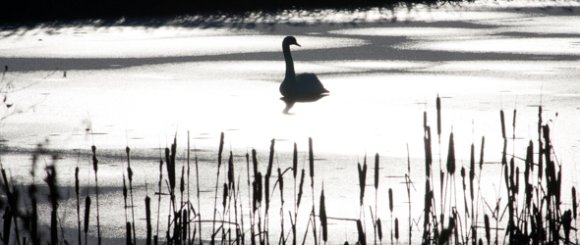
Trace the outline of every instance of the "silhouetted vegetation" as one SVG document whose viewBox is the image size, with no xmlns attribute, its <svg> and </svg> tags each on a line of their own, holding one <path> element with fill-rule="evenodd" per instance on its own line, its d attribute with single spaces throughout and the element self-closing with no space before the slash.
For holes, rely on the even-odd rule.
<svg viewBox="0 0 580 245">
<path fill-rule="evenodd" d="M 238 1 L 230 0 L 209 1 L 193 0 L 170 0 L 166 1 L 156 0 L 102 0 L 96 1 L 88 0 L 25 0 L 19 1 L 12 0 L 3 2 L 0 20 L 23 21 L 47 21 L 60 20 L 135 17 L 147 19 L 153 17 L 184 15 L 245 15 L 248 11 L 274 13 L 285 10 L 304 10 L 327 9 L 353 10 L 363 8 L 378 7 L 390 9 L 399 4 L 413 4 L 417 3 L 430 4 L 441 2 L 462 2 L 463 0 L 344 0 L 242 0 Z"/>
<path fill-rule="evenodd" d="M 147 244 L 199 244 L 204 243 L 253 244 L 312 244 L 325 243 L 332 234 L 328 228 L 329 222 L 349 222 L 358 232 L 357 242 L 364 245 L 371 241 L 367 238 L 372 231 L 374 244 L 383 243 L 388 230 L 390 244 L 399 243 L 399 223 L 406 221 L 393 210 L 399 194 L 388 187 L 388 203 L 379 205 L 377 197 L 380 191 L 380 159 L 377 153 L 374 158 L 374 204 L 367 206 L 365 196 L 367 181 L 367 164 L 365 155 L 362 164 L 357 163 L 359 193 L 350 193 L 359 197 L 360 210 L 358 218 L 345 218 L 329 212 L 328 206 L 344 204 L 328 203 L 323 181 L 316 178 L 313 140 L 309 139 L 307 158 L 312 196 L 311 207 L 303 204 L 301 208 L 310 208 L 306 226 L 297 226 L 298 212 L 303 202 L 305 167 L 299 170 L 296 143 L 293 150 L 291 167 L 273 170 L 275 159 L 275 140 L 272 140 L 265 175 L 261 173 L 255 149 L 245 155 L 247 170 L 245 187 L 235 162 L 231 150 L 226 165 L 222 160 L 225 138 L 221 133 L 217 160 L 214 209 L 211 220 L 203 220 L 199 202 L 199 178 L 197 157 L 194 158 L 196 182 L 190 182 L 190 148 L 188 140 L 186 162 L 182 166 L 180 176 L 176 170 L 177 138 L 164 152 L 164 158 L 160 159 L 157 197 L 157 215 L 152 215 L 151 198 L 147 195 L 142 206 L 133 203 L 133 170 L 131 166 L 130 148 L 126 147 L 128 187 L 124 172 L 122 180 L 126 227 L 125 244 L 137 244 L 134 212 L 136 207 L 145 207 L 146 234 L 141 234 Z M 498 244 L 502 242 L 512 244 L 573 244 L 577 212 L 576 188 L 572 187 L 572 200 L 570 205 L 562 205 L 562 167 L 555 160 L 549 125 L 542 123 L 542 106 L 538 110 L 538 139 L 530 141 L 522 157 L 507 153 L 507 141 L 516 139 L 515 133 L 509 140 L 504 111 L 500 111 L 503 146 L 500 165 L 501 177 L 502 196 L 495 200 L 484 200 L 481 191 L 482 169 L 488 165 L 484 158 L 485 138 L 481 138 L 479 161 L 477 165 L 475 143 L 470 144 L 469 170 L 456 164 L 454 134 L 450 132 L 445 165 L 439 153 L 440 172 L 434 172 L 431 127 L 427 122 L 428 113 L 424 113 L 425 180 L 411 181 L 411 161 L 409 157 L 404 180 L 407 192 L 409 212 L 408 222 L 409 232 L 408 243 L 420 241 L 424 244 Z M 91 208 L 97 208 L 97 243 L 101 242 L 99 215 L 98 156 L 95 145 L 91 149 L 95 188 L 96 205 L 91 206 L 92 195 L 85 195 L 84 218 L 81 218 L 78 169 L 75 169 L 75 189 L 76 213 L 77 229 L 70 229 L 72 241 L 65 241 L 59 217 L 60 190 L 55 164 L 57 157 L 39 145 L 32 158 L 33 167 L 30 173 L 33 181 L 37 175 L 34 170 L 40 155 L 50 155 L 53 162 L 45 164 L 48 201 L 50 209 L 50 224 L 46 233 L 39 228 L 38 201 L 40 195 L 34 182 L 26 189 L 21 188 L 7 176 L 3 165 L 0 170 L 2 176 L 0 206 L 4 220 L 0 234 L 3 244 L 36 244 L 40 241 L 48 241 L 52 244 L 82 244 L 80 219 L 84 219 L 84 243 L 87 244 Z M 270 211 L 273 210 L 271 197 L 276 191 L 280 191 L 280 234 L 270 233 Z M 424 182 L 423 205 L 421 211 L 412 213 L 411 185 Z M 165 232 L 159 233 L 160 207 L 164 201 L 168 203 L 169 213 Z M 438 96 L 436 104 L 438 144 L 442 144 L 441 124 L 443 120 L 441 101 Z M 291 179 L 293 186 L 291 209 L 285 210 L 284 187 Z M 197 185 L 197 208 L 189 194 L 189 184 Z M 388 210 L 388 221 L 382 223 L 378 208 Z M 211 233 L 202 233 L 202 223 L 212 223 Z M 240 196 L 240 188 L 247 188 L 248 198 Z M 517 111 L 513 111 L 512 126 L 515 130 Z M 314 186 L 319 184 L 321 193 L 314 193 Z M 373 224 L 372 230 L 363 225 L 369 222 Z M 155 221 L 158 227 L 154 233 L 152 225 Z M 422 235 L 413 241 L 413 233 Z M 441 183 L 436 191 L 435 182 Z M 219 178 L 223 167 L 224 177 Z M 315 204 L 318 200 L 318 214 Z M 367 210 L 371 219 L 367 219 Z M 289 223 L 291 228 L 285 229 Z"/>
</svg>

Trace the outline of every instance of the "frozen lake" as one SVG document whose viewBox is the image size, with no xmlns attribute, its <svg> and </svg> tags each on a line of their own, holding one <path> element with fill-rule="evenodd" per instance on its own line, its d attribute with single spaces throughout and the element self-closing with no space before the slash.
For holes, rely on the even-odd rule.
<svg viewBox="0 0 580 245">
<path fill-rule="evenodd" d="M 508 135 L 512 135 L 512 110 L 517 109 L 515 140 L 509 144 L 508 151 L 524 158 L 528 140 L 537 138 L 537 114 L 540 103 L 544 108 L 544 121 L 549 123 L 558 161 L 564 168 L 564 193 L 568 196 L 580 173 L 576 166 L 580 134 L 580 3 L 573 1 L 488 1 L 479 1 L 458 6 L 399 8 L 394 11 L 372 10 L 350 13 L 321 11 L 292 13 L 266 18 L 230 19 L 199 24 L 194 17 L 175 18 L 162 25 L 135 26 L 121 22 L 111 25 L 90 23 L 1 30 L 0 35 L 0 65 L 9 67 L 2 77 L 2 85 L 10 84 L 7 100 L 13 107 L 3 109 L 0 136 L 4 143 L 2 162 L 17 182 L 28 183 L 29 153 L 39 143 L 60 152 L 63 158 L 58 165 L 61 185 L 73 186 L 74 166 L 80 165 L 88 189 L 93 183 L 89 152 L 91 145 L 96 145 L 102 157 L 101 184 L 112 189 L 104 196 L 103 207 L 123 201 L 118 189 L 121 184 L 124 147 L 129 145 L 133 150 L 138 206 L 146 194 L 152 196 L 157 184 L 159 148 L 167 147 L 177 133 L 179 156 L 185 157 L 187 131 L 191 133 L 191 144 L 201 159 L 202 176 L 202 213 L 212 213 L 216 155 L 220 132 L 225 132 L 225 149 L 233 151 L 239 164 L 245 166 L 244 155 L 254 147 L 259 153 L 261 167 L 265 168 L 271 138 L 276 140 L 276 166 L 284 169 L 291 165 L 292 144 L 298 143 L 300 166 L 306 163 L 308 136 L 314 139 L 317 179 L 316 194 L 324 181 L 329 216 L 357 218 L 359 214 L 356 164 L 365 156 L 381 155 L 381 193 L 392 187 L 400 199 L 396 206 L 405 227 L 407 216 L 405 186 L 400 177 L 406 173 L 407 144 L 412 160 L 412 179 L 418 182 L 417 193 L 423 188 L 423 112 L 427 111 L 429 125 L 436 127 L 435 97 L 442 96 L 442 146 L 432 145 L 445 161 L 449 134 L 453 131 L 459 165 L 468 166 L 471 142 L 478 148 L 481 137 L 486 136 L 486 160 L 496 164 L 501 158 L 502 140 L 499 110 L 505 110 Z M 315 72 L 331 94 L 314 103 L 297 103 L 288 115 L 282 113 L 284 106 L 277 88 L 285 75 L 280 41 L 287 35 L 294 35 L 302 46 L 292 48 L 296 72 Z M 105 237 L 115 239 L 123 236 L 122 206 L 102 216 Z M 356 240 L 356 226 L 335 221 L 331 224 L 332 244 Z M 484 178 L 499 182 L 499 171 L 492 166 Z M 64 222 L 69 229 L 75 229 L 77 220 L 70 212 Z M 502 189 L 493 184 L 488 194 L 494 199 Z M 139 219 L 137 236 L 143 238 L 144 221 Z M 388 209 L 378 212 L 385 222 L 390 222 Z M 416 195 L 411 202 L 422 207 L 422 195 Z M 73 199 L 67 199 L 63 206 L 73 208 Z M 144 210 L 138 209 L 137 217 L 144 217 Z M 367 236 L 372 237 L 372 227 L 368 226 Z M 381 195 L 380 200 L 384 204 L 388 197 Z M 238 171 L 245 182 L 245 171 Z M 370 192 L 368 205 L 374 201 Z M 419 220 L 419 210 L 412 217 Z M 273 213 L 278 215 L 279 202 Z"/>
</svg>

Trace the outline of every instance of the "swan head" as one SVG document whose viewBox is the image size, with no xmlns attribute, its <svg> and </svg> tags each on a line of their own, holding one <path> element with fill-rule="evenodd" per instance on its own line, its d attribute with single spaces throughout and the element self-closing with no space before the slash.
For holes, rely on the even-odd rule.
<svg viewBox="0 0 580 245">
<path fill-rule="evenodd" d="M 283 41 L 282 43 L 284 47 L 285 46 L 296 45 L 300 47 L 302 46 L 298 44 L 296 38 L 293 36 L 286 36 Z"/>
</svg>

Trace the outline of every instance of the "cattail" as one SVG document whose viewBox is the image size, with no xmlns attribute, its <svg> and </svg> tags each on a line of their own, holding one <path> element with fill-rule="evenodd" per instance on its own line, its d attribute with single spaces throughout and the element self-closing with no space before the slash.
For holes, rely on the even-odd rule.
<svg viewBox="0 0 580 245">
<path fill-rule="evenodd" d="M 299 189 L 297 203 L 297 207 L 299 207 L 301 202 L 301 200 L 303 193 L 303 187 L 305 176 L 305 169 L 302 169 L 301 174 L 299 185 Z"/>
<path fill-rule="evenodd" d="M 428 179 L 427 178 L 425 185 L 424 205 L 424 232 L 426 233 L 430 232 L 427 230 L 429 222 L 430 219 L 427 217 L 431 217 L 431 214 L 430 214 L 432 202 L 431 201 L 433 197 L 433 193 L 430 187 L 430 183 Z"/>
<path fill-rule="evenodd" d="M 570 232 L 572 227 L 571 224 L 572 219 L 572 215 L 570 210 L 566 210 L 568 211 L 565 211 L 561 218 L 561 222 L 564 229 L 564 233 L 565 237 L 564 244 L 570 244 Z"/>
<path fill-rule="evenodd" d="M 319 216 L 322 228 L 322 238 L 324 242 L 326 242 L 328 237 L 327 217 L 325 204 L 324 187 L 322 187 L 322 189 L 320 199 L 320 212 Z"/>
<path fill-rule="evenodd" d="M 437 95 L 436 101 L 437 119 L 437 133 L 440 140 L 441 137 L 441 119 L 442 121 L 441 114 L 441 101 L 439 95 Z"/>
<path fill-rule="evenodd" d="M 233 155 L 232 151 L 230 151 L 230 155 L 228 161 L 228 184 L 230 189 L 235 189 L 235 172 L 233 159 Z"/>
<path fill-rule="evenodd" d="M 296 180 L 297 174 L 297 168 L 298 158 L 297 147 L 296 143 L 294 143 L 293 156 L 293 166 L 292 164 L 293 176 L 294 180 Z"/>
<path fill-rule="evenodd" d="M 358 234 L 358 243 L 361 245 L 366 245 L 366 236 L 364 232 L 361 220 L 360 219 L 356 221 Z"/>
<path fill-rule="evenodd" d="M 152 232 L 151 217 L 150 198 L 149 196 L 146 196 L 145 200 L 146 214 L 146 245 L 151 245 L 152 243 Z"/>
<path fill-rule="evenodd" d="M 376 224 L 379 240 L 382 241 L 383 236 L 382 227 L 382 223 L 379 217 L 376 222 Z"/>
<path fill-rule="evenodd" d="M 265 189 L 264 190 L 265 192 L 266 212 L 269 210 L 270 200 L 270 182 L 270 178 L 272 174 L 273 162 L 274 152 L 274 148 L 275 140 L 273 139 L 271 140 L 270 149 L 270 153 L 269 158 L 266 175 L 265 176 L 264 185 Z"/>
<path fill-rule="evenodd" d="M 284 199 L 283 200 L 284 195 L 283 194 L 284 184 L 282 172 L 280 168 L 277 168 L 278 177 L 278 181 L 279 189 L 282 203 L 283 205 Z"/>
<path fill-rule="evenodd" d="M 576 190 L 574 186 L 572 188 L 572 201 L 573 213 L 573 217 L 575 221 L 577 217 L 577 207 L 578 205 L 576 197 Z"/>
<path fill-rule="evenodd" d="M 474 184 L 473 186 L 475 175 L 475 162 L 474 149 L 474 145 L 472 142 L 470 150 L 470 168 L 469 172 L 470 188 L 470 195 L 472 202 L 474 199 Z"/>
<path fill-rule="evenodd" d="M 253 183 L 253 195 L 254 193 L 253 200 L 253 212 L 255 212 L 258 208 L 258 207 L 262 200 L 262 180 L 261 182 L 262 177 L 261 172 L 257 172 L 257 173 L 255 176 Z"/>
<path fill-rule="evenodd" d="M 159 227 L 161 202 L 161 192 L 162 188 L 163 172 L 163 162 L 161 158 L 159 160 L 159 172 L 158 191 L 158 201 L 157 210 L 156 229 L 156 234 L 154 237 L 154 243 L 157 244 L 157 239 L 159 235 Z M 199 182 L 198 184 L 198 202 L 199 200 Z"/>
<path fill-rule="evenodd" d="M 129 186 L 131 205 L 131 209 L 132 225 L 132 235 L 133 235 L 132 239 L 132 243 L 136 245 L 136 234 L 134 224 L 135 226 L 134 211 L 133 192 L 132 184 L 133 176 L 133 172 L 131 167 L 130 158 L 130 149 L 127 145 L 126 149 L 127 163 L 128 165 L 127 170 L 128 174 Z"/>
<path fill-rule="evenodd" d="M 517 195 L 519 192 L 519 180 L 520 172 L 519 167 L 520 166 L 516 167 L 515 180 L 515 189 L 514 191 Z"/>
<path fill-rule="evenodd" d="M 124 208 L 127 209 L 128 207 L 127 203 L 128 191 L 126 183 L 126 179 L 124 173 L 123 175 L 123 186 L 122 191 L 124 199 Z M 126 216 L 126 211 L 125 214 Z"/>
<path fill-rule="evenodd" d="M 424 111 L 423 114 L 423 127 L 426 131 L 427 126 L 428 128 L 427 123 L 427 111 Z"/>
<path fill-rule="evenodd" d="M 93 145 L 91 148 L 92 149 L 92 153 L 93 167 L 95 175 L 95 182 L 96 202 L 96 207 L 97 215 L 96 213 L 97 227 L 97 241 L 98 245 L 101 245 L 101 238 L 102 240 L 100 229 L 100 225 L 99 202 L 99 198 L 98 177 L 97 173 L 98 167 L 98 161 L 96 155 L 96 146 Z"/>
<path fill-rule="evenodd" d="M 309 172 L 311 180 L 311 186 L 313 186 L 314 168 L 314 160 L 313 153 L 312 138 L 309 138 Z"/>
<path fill-rule="evenodd" d="M 377 152 L 375 155 L 375 163 L 374 180 L 374 184 L 375 190 L 378 190 L 379 182 L 379 155 Z"/>
<path fill-rule="evenodd" d="M 224 209 L 225 210 L 227 202 L 228 194 L 228 186 L 225 182 L 223 185 L 223 198 L 222 205 Z"/>
<path fill-rule="evenodd" d="M 254 176 L 256 176 L 258 172 L 258 167 L 257 154 L 255 149 L 252 149 L 252 160 L 253 170 Z"/>
<path fill-rule="evenodd" d="M 132 239 L 131 224 L 130 222 L 126 222 L 126 245 L 132 245 Z"/>
<path fill-rule="evenodd" d="M 6 207 L 4 215 L 3 232 L 3 236 L 2 236 L 4 245 L 5 244 L 10 244 L 10 238 L 12 221 L 13 215 L 11 210 L 10 207 Z"/>
<path fill-rule="evenodd" d="M 185 190 L 185 166 L 182 166 L 181 176 L 180 181 L 180 192 L 183 197 L 183 194 Z"/>
<path fill-rule="evenodd" d="M 513 111 L 513 120 L 512 125 L 513 129 L 513 133 L 512 135 L 513 139 L 515 139 L 516 125 L 516 119 L 517 111 L 515 108 Z"/>
<path fill-rule="evenodd" d="M 85 199 L 85 207 L 84 224 L 85 242 L 85 244 L 89 244 L 86 242 L 88 242 L 87 238 L 88 238 L 89 225 L 90 213 L 91 199 L 88 195 Z"/>
<path fill-rule="evenodd" d="M 82 240 L 81 235 L 81 227 L 80 208 L 80 192 L 79 173 L 79 168 L 78 165 L 75 169 L 75 189 L 76 201 L 77 215 L 78 243 L 80 245 L 81 245 Z"/>
<path fill-rule="evenodd" d="M 489 218 L 487 214 L 485 214 L 484 217 L 485 232 L 486 238 L 488 242 L 488 245 L 491 243 L 490 229 L 490 225 Z"/>
<path fill-rule="evenodd" d="M 392 214 L 393 211 L 393 197 L 392 190 L 390 187 L 388 192 L 389 202 L 389 209 Z"/>
<path fill-rule="evenodd" d="M 214 209 L 212 223 L 212 230 L 210 244 L 214 244 L 215 240 L 216 231 L 215 224 L 216 226 L 217 205 L 217 201 L 219 185 L 219 181 L 221 166 L 223 149 L 224 141 L 224 134 L 225 133 L 221 132 L 218 153 L 218 165 L 216 181 L 215 187 L 214 198 Z"/>
<path fill-rule="evenodd" d="M 430 171 L 431 171 L 432 159 L 431 139 L 430 127 L 426 127 L 424 140 L 425 156 L 425 163 L 426 177 L 429 178 L 431 174 Z"/>
<path fill-rule="evenodd" d="M 222 132 L 221 131 L 220 138 L 218 153 L 218 170 L 221 167 L 222 157 L 224 142 L 224 133 Z"/>
<path fill-rule="evenodd" d="M 462 178 L 462 187 L 465 194 L 466 188 L 466 184 L 465 180 L 466 172 L 464 167 L 462 165 L 460 172 L 460 174 Z"/>
<path fill-rule="evenodd" d="M 506 139 L 506 135 L 505 122 L 504 111 L 502 110 L 500 110 L 500 117 L 501 125 L 502 135 L 503 139 Z"/>
<path fill-rule="evenodd" d="M 367 170 L 366 159 L 366 155 L 364 161 L 362 168 L 359 162 L 358 165 L 359 182 L 360 190 L 360 203 L 361 207 L 363 205 L 365 188 L 366 184 L 366 174 Z"/>
<path fill-rule="evenodd" d="M 91 146 L 92 153 L 93 155 L 92 154 L 93 169 L 95 173 L 97 172 L 98 168 L 98 161 L 96 157 L 96 146 L 92 145 L 94 146 Z"/>
<path fill-rule="evenodd" d="M 267 169 L 266 176 L 271 176 L 272 169 L 273 165 L 273 160 L 275 152 L 275 139 L 272 139 L 271 142 L 270 146 L 270 150 L 268 164 Z"/>
<path fill-rule="evenodd" d="M 397 239 L 398 241 L 399 237 L 399 225 L 398 218 L 395 218 L 395 239 Z"/>
<path fill-rule="evenodd" d="M 481 145 L 480 153 L 480 157 L 479 166 L 481 172 L 483 166 L 484 160 L 484 152 L 485 138 L 486 137 L 482 136 Z"/>
<path fill-rule="evenodd" d="M 50 165 L 46 167 L 46 177 L 45 181 L 48 185 L 49 189 L 49 197 L 51 204 L 51 223 L 50 227 L 51 235 L 51 244 L 58 244 L 58 222 L 57 218 L 58 200 L 60 196 L 58 192 L 56 170 L 54 165 Z M 18 240 L 18 235 L 17 238 Z"/>
<path fill-rule="evenodd" d="M 450 175 L 454 175 L 455 169 L 455 153 L 454 146 L 453 133 L 450 134 L 449 145 L 447 163 L 447 170 Z"/>
</svg>

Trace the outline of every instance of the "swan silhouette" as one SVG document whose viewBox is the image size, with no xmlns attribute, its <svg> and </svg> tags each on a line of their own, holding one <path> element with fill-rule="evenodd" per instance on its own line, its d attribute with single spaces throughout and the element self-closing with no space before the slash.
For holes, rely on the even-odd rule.
<svg viewBox="0 0 580 245">
<path fill-rule="evenodd" d="M 282 46 L 283 53 L 286 65 L 286 71 L 284 79 L 281 84 L 279 90 L 283 97 L 281 99 L 286 103 L 286 107 L 283 112 L 287 114 L 294 104 L 296 102 L 311 102 L 316 101 L 321 98 L 328 95 L 328 91 L 323 85 L 315 74 L 309 73 L 295 74 L 293 61 L 290 50 L 290 46 L 293 45 L 300 46 L 297 42 L 296 38 L 292 36 L 288 36 L 283 39 Z"/>
</svg>

